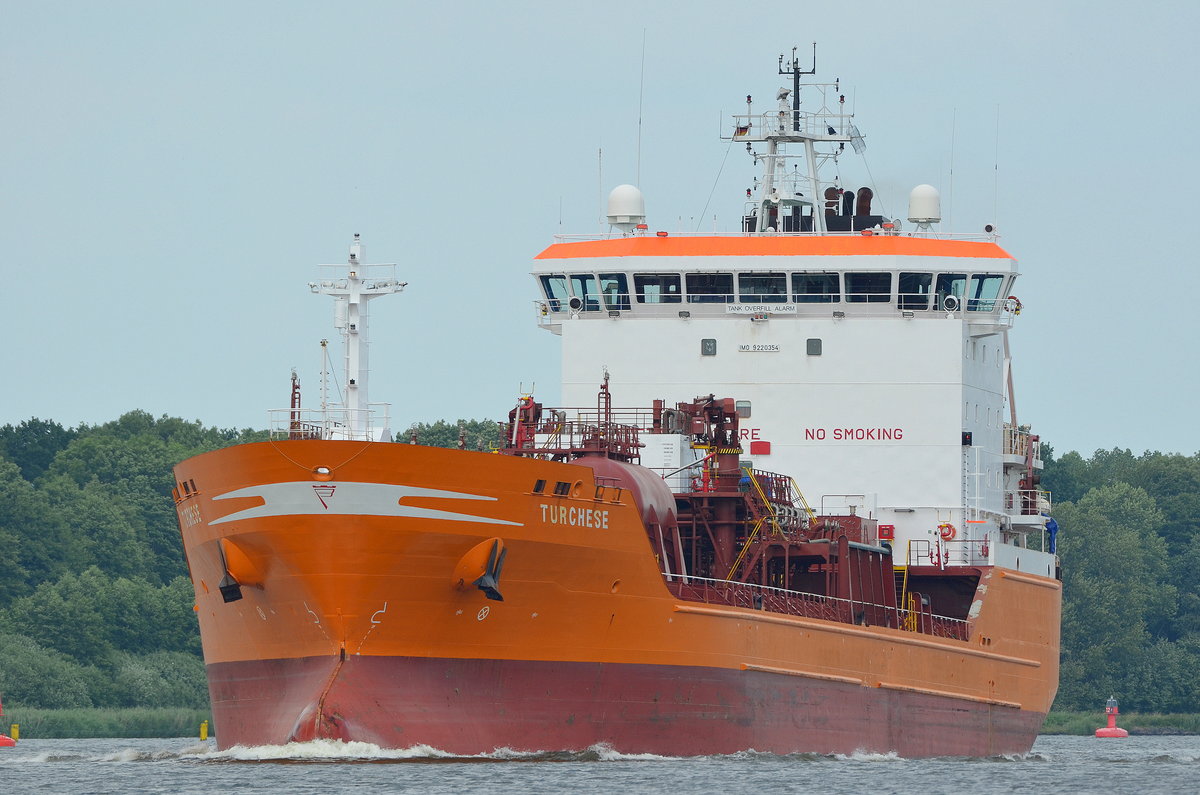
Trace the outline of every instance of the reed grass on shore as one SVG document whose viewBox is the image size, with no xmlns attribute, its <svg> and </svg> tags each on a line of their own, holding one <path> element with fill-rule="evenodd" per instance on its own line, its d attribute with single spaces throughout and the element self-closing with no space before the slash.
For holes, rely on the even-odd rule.
<svg viewBox="0 0 1200 795">
<path fill-rule="evenodd" d="M 209 710 L 189 708 L 123 708 L 119 709 L 85 708 L 47 709 L 9 707 L 0 725 L 0 731 L 7 732 L 11 723 L 19 723 L 21 739 L 112 738 L 167 738 L 199 736 L 200 726 L 203 721 L 209 721 L 209 736 L 215 735 Z"/>
<path fill-rule="evenodd" d="M 1131 735 L 1200 735 L 1200 714 L 1147 714 L 1130 712 L 1118 714 L 1117 725 L 1129 731 Z M 1040 734 L 1073 735 L 1085 736 L 1094 734 L 1095 730 L 1107 724 L 1107 719 L 1102 711 L 1084 712 L 1050 712 Z"/>
</svg>

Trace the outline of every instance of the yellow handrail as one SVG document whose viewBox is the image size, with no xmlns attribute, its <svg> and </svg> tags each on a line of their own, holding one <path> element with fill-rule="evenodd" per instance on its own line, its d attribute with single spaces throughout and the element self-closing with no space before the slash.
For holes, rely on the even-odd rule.
<svg viewBox="0 0 1200 795">
<path fill-rule="evenodd" d="M 788 478 L 794 493 L 799 502 L 803 507 L 811 523 L 816 521 L 816 514 L 809 505 L 794 478 Z"/>
<path fill-rule="evenodd" d="M 750 481 L 762 502 L 767 508 L 768 512 L 768 516 L 777 534 L 782 534 L 783 531 L 776 518 L 777 514 L 773 505 L 767 497 L 762 487 L 752 469 L 743 466 L 742 471 L 749 477 Z"/>
<path fill-rule="evenodd" d="M 916 601 L 914 595 L 908 594 L 907 613 L 903 625 L 903 629 L 913 632 L 917 632 L 917 614 Z"/>
<path fill-rule="evenodd" d="M 725 579 L 729 581 L 743 560 L 747 552 L 758 533 L 766 517 L 762 517 L 757 521 L 751 533 L 748 537 Z"/>
<path fill-rule="evenodd" d="M 893 566 L 894 573 L 899 572 L 903 572 L 901 592 L 898 597 L 898 604 L 903 605 L 908 595 L 907 588 L 907 582 L 908 566 Z"/>
</svg>

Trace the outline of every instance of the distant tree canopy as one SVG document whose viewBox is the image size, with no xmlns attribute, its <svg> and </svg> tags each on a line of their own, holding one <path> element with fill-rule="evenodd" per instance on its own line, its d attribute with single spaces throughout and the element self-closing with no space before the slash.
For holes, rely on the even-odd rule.
<svg viewBox="0 0 1200 795">
<path fill-rule="evenodd" d="M 500 432 L 498 422 L 489 420 L 461 420 L 454 422 L 439 420 L 433 423 L 414 423 L 409 430 L 395 434 L 398 442 L 410 442 L 415 438 L 417 444 L 436 447 L 453 448 L 459 447 L 460 435 L 463 442 L 463 449 L 478 451 L 491 451 L 500 445 Z"/>
<path fill-rule="evenodd" d="M 173 465 L 188 457 L 226 446 L 265 439 L 264 431 L 209 428 L 195 422 L 134 411 L 104 425 L 69 428 L 37 418 L 0 428 L 0 694 L 9 706 L 203 706 L 207 697 L 193 602 L 171 496 Z M 1200 552 L 1200 455 L 1098 451 L 1086 459 L 1072 451 L 1059 457 L 1045 444 L 1043 486 L 1053 493 L 1064 579 L 1062 674 L 1057 709 L 1095 710 L 1111 693 L 1119 696 L 1125 709 L 1148 711 L 1196 711 L 1200 698 Z M 396 435 L 396 441 L 457 448 L 461 430 L 466 450 L 491 450 L 500 444 L 499 424 L 486 420 L 422 422 Z"/>
<path fill-rule="evenodd" d="M 1200 454 L 1191 456 L 1150 452 L 1137 456 L 1128 450 L 1097 451 L 1089 460 L 1072 451 L 1055 460 L 1052 448 L 1043 446 L 1043 486 L 1052 492 L 1055 517 L 1061 527 L 1058 550 L 1063 565 L 1064 589 L 1062 668 L 1057 709 L 1096 709 L 1111 694 L 1117 695 L 1125 709 L 1144 711 L 1196 711 L 1200 695 L 1200 593 Z"/>
<path fill-rule="evenodd" d="M 171 494 L 174 465 L 184 458 L 232 444 L 263 439 L 266 432 L 208 428 L 193 422 L 135 411 L 103 425 L 69 428 L 37 418 L 0 428 L 0 693 L 12 705 L 51 707 L 94 706 L 203 706 L 208 702 L 193 605 Z"/>
<path fill-rule="evenodd" d="M 185 458 L 231 445 L 267 439 L 266 431 L 213 428 L 171 417 L 156 418 L 143 411 L 132 411 L 107 424 L 70 428 L 39 418 L 0 427 L 0 695 L 9 707 L 152 706 L 205 707 L 208 696 L 193 605 L 195 595 L 188 577 L 171 492 L 174 485 L 173 466 Z M 415 425 L 420 444 L 457 447 L 460 424 L 465 430 L 468 449 L 493 449 L 499 437 L 496 424 L 485 420 Z"/>
<path fill-rule="evenodd" d="M 77 434 L 76 429 L 67 429 L 55 422 L 32 418 L 16 427 L 10 424 L 0 427 L 0 454 L 19 467 L 24 478 L 30 481 L 36 480 L 50 465 L 59 452 L 66 447 Z"/>
</svg>

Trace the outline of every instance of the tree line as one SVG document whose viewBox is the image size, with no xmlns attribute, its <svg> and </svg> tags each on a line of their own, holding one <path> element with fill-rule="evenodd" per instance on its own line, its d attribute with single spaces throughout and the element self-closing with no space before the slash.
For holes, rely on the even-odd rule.
<svg viewBox="0 0 1200 795">
<path fill-rule="evenodd" d="M 193 602 L 171 496 L 174 465 L 187 457 L 234 444 L 265 440 L 266 431 L 210 428 L 195 422 L 134 411 L 106 424 L 66 428 L 52 421 L 35 419 L 0 427 L 0 695 L 8 704 L 29 707 L 206 707 L 207 693 Z M 1147 712 L 1195 712 L 1200 697 L 1200 563 L 1200 455 L 1098 451 L 1088 459 L 1073 451 L 1057 457 L 1050 445 L 1043 445 L 1043 487 L 1052 492 L 1064 582 L 1061 681 L 1056 710 L 1096 710 L 1111 693 L 1120 696 L 1123 709 Z M 396 441 L 479 450 L 493 449 L 499 442 L 498 424 L 485 420 L 421 423 L 396 434 Z"/>
<path fill-rule="evenodd" d="M 1200 605 L 1200 456 L 1148 452 L 1136 456 L 1128 449 L 1101 450 L 1086 459 L 1074 451 L 1055 458 L 1052 449 L 1044 445 L 1042 486 L 1051 492 L 1059 528 L 1058 551 L 1063 567 L 1063 608 L 1060 688 L 1055 709 L 1096 710 L 1109 695 L 1118 695 L 1123 709 L 1145 712 L 1200 712 Z"/>
<path fill-rule="evenodd" d="M 184 559 L 172 496 L 174 464 L 189 457 L 235 444 L 266 440 L 266 431 L 213 428 L 171 417 L 156 418 L 140 410 L 103 425 L 66 428 L 54 421 L 35 419 L 0 427 L 0 697 L 10 706 L 49 708 L 110 707 L 207 707 L 208 697 L 191 584 Z M 418 423 L 395 439 L 447 447 L 490 450 L 499 442 L 498 425 L 489 421 L 466 420 L 455 422 Z"/>
<path fill-rule="evenodd" d="M 174 464 L 186 457 L 232 444 L 266 438 L 265 432 L 205 428 L 201 424 L 134 411 L 103 425 L 66 428 L 56 422 L 36 419 L 0 427 L 0 693 L 10 705 L 44 708 L 162 706 L 207 707 L 208 697 L 193 606 L 194 596 L 182 552 L 171 494 Z"/>
</svg>

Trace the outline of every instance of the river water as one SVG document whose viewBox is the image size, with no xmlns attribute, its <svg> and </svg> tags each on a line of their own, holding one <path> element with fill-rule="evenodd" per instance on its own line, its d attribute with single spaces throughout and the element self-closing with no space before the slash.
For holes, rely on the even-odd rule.
<svg viewBox="0 0 1200 795">
<path fill-rule="evenodd" d="M 0 793 L 207 793 L 257 792 L 332 793 L 354 790 L 375 793 L 658 793 L 676 795 L 687 793 L 919 793 L 923 795 L 1030 791 L 1036 793 L 1200 793 L 1200 737 L 1136 736 L 1121 740 L 1102 740 L 1090 737 L 1043 736 L 1027 756 L 990 758 L 906 760 L 887 755 L 778 755 L 751 753 L 693 758 L 621 755 L 601 748 L 579 753 L 541 754 L 498 752 L 485 757 L 450 757 L 426 748 L 395 752 L 367 744 L 316 742 L 278 747 L 216 751 L 212 744 L 186 739 L 21 740 L 15 748 L 0 749 Z"/>
</svg>

